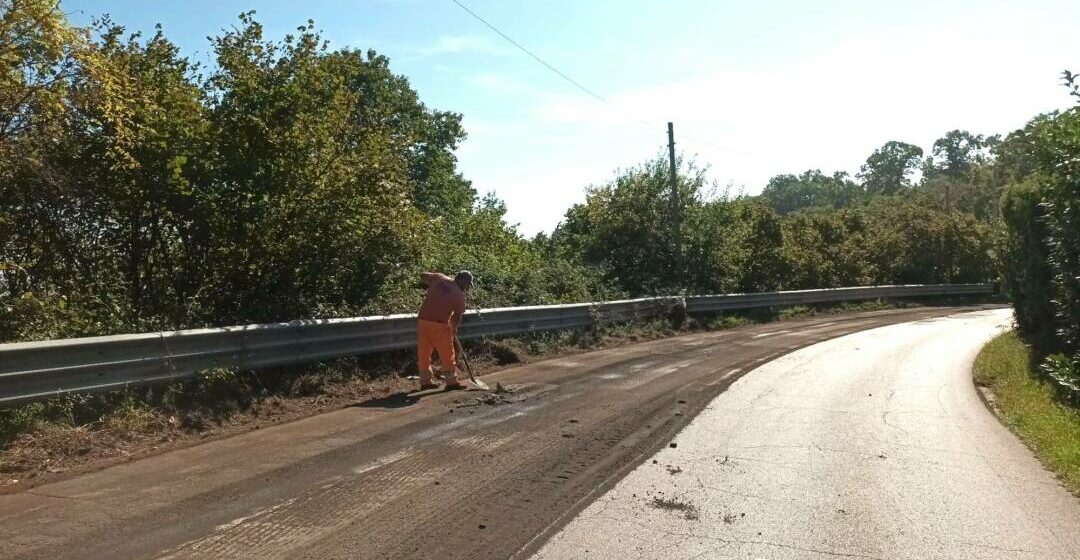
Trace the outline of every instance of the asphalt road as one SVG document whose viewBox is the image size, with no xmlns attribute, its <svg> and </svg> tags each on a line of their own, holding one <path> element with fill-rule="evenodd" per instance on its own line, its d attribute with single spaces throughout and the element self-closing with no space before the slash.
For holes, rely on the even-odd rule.
<svg viewBox="0 0 1080 560">
<path fill-rule="evenodd" d="M 678 447 L 664 449 L 595 501 L 538 553 L 535 560 L 580 558 L 899 559 L 1080 559 L 1080 503 L 1060 486 L 1023 445 L 987 411 L 971 382 L 971 367 L 979 348 L 1009 322 L 1009 311 L 999 310 L 885 327 L 829 341 L 793 353 L 756 369 L 717 398 L 675 438 Z"/>
<path fill-rule="evenodd" d="M 654 557 L 619 539 L 628 527 L 611 525 L 611 539 L 581 527 L 598 505 L 612 504 L 625 485 L 650 472 L 685 489 L 708 474 L 688 475 L 691 464 L 666 470 L 670 452 L 704 454 L 744 440 L 690 435 L 706 418 L 727 418 L 715 430 L 753 429 L 763 447 L 726 453 L 728 479 L 712 479 L 708 486 L 760 498 L 739 522 L 725 523 L 722 515 L 741 501 L 699 498 L 691 511 L 643 509 L 662 523 L 694 522 L 699 530 L 749 530 L 754 519 L 763 542 L 805 544 L 826 551 L 892 551 L 888 544 L 906 542 L 889 529 L 900 525 L 908 532 L 1035 551 L 1063 559 L 1076 537 L 1075 505 L 1012 437 L 995 423 L 957 376 L 955 393 L 937 392 L 937 408 L 923 408 L 925 385 L 956 377 L 954 361 L 974 352 L 973 337 L 925 358 L 922 382 L 891 370 L 909 354 L 876 346 L 874 354 L 838 347 L 836 367 L 816 383 L 794 369 L 788 381 L 772 367 L 750 371 L 793 350 L 866 329 L 957 313 L 959 309 L 927 308 L 806 319 L 642 343 L 512 368 L 485 378 L 514 390 L 497 398 L 473 391 L 389 398 L 122 465 L 0 498 L 0 558 L 242 558 L 528 558 L 558 534 L 541 554 L 550 557 Z M 1004 313 L 990 317 L 931 323 L 939 335 L 976 329 L 985 340 Z M 826 511 L 779 505 L 794 494 L 823 505 L 834 489 L 839 495 Z M 1034 529 L 1072 523 L 1072 536 L 1033 538 Z M 640 534 L 664 543 L 682 529 L 653 531 L 629 522 Z M 832 447 L 860 456 L 862 467 L 844 464 Z M 763 559 L 795 553 L 780 546 L 764 549 Z M 976 495 L 957 482 L 978 473 Z M 802 533 L 791 528 L 796 515 L 808 515 Z M 970 434 L 957 427 L 978 419 L 980 431 Z M 706 539 L 710 547 L 694 551 L 708 557 L 720 542 Z M 820 449 L 804 443 L 819 431 L 835 438 L 812 440 Z M 840 530 L 832 515 L 846 515 L 847 533 Z M 766 395 L 767 401 L 746 400 L 750 390 Z M 985 525 L 984 505 L 997 524 Z M 956 502 L 953 490 L 974 501 Z M 707 406 L 704 416 L 677 436 Z M 633 471 L 612 494 L 604 494 Z M 642 504 L 626 502 L 628 513 Z"/>
</svg>

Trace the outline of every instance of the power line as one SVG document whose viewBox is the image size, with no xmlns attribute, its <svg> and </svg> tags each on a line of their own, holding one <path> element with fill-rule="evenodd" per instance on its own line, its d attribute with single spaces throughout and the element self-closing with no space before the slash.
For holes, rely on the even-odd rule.
<svg viewBox="0 0 1080 560">
<path fill-rule="evenodd" d="M 658 125 L 631 114 L 594 91 L 575 80 L 540 57 L 518 42 L 458 0 L 449 0 L 514 46 L 551 71 L 581 91 L 593 98 L 611 107 L 615 110 L 649 128 L 658 131 L 666 130 Z M 733 154 L 752 159 L 756 159 L 748 154 L 707 141 L 688 136 L 682 134 L 683 140 L 707 146 Z"/>
<path fill-rule="evenodd" d="M 611 104 L 607 99 L 581 84 L 556 68 L 519 43 L 495 26 L 473 11 L 458 0 L 449 0 L 455 4 L 520 50 L 585 93 L 598 100 L 607 104 Z"/>
<path fill-rule="evenodd" d="M 517 48 L 551 71 L 591 97 L 616 109 L 625 114 L 625 112 L 607 99 L 567 75 L 519 43 L 458 0 L 449 0 Z M 641 123 L 648 127 L 659 130 L 661 129 L 658 125 L 635 117 Z"/>
</svg>

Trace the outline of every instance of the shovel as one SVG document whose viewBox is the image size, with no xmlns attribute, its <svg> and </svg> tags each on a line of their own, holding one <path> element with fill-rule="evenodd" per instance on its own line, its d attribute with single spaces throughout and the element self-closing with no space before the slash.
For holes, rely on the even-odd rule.
<svg viewBox="0 0 1080 560">
<path fill-rule="evenodd" d="M 455 335 L 454 339 L 456 350 L 464 363 L 471 383 L 483 390 L 490 391 L 490 387 L 484 382 L 475 377 L 468 360 L 467 355 L 459 339 Z"/>
</svg>

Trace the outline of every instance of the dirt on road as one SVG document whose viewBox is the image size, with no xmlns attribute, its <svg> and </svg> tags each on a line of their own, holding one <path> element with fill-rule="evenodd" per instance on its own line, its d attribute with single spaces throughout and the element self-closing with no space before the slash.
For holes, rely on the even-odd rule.
<svg viewBox="0 0 1080 560">
<path fill-rule="evenodd" d="M 0 498 L 0 558 L 314 558 L 525 558 L 586 505 L 656 450 L 675 443 L 673 436 L 733 381 L 762 363 L 800 347 L 864 329 L 974 309 L 969 307 L 900 310 L 822 317 L 678 337 L 529 364 L 486 377 L 489 385 L 502 384 L 505 393 L 447 392 L 391 396 L 327 414 L 118 466 Z"/>
<path fill-rule="evenodd" d="M 662 448 L 589 505 L 545 544 L 530 560 L 697 558 L 721 559 L 818 560 L 845 558 L 904 560 L 949 559 L 980 560 L 1075 560 L 1080 557 L 1080 503 L 981 402 L 972 383 L 972 366 L 980 349 L 1012 323 L 1011 310 L 1001 309 L 887 326 L 810 346 L 762 365 L 716 398 L 678 434 L 678 448 Z"/>
</svg>

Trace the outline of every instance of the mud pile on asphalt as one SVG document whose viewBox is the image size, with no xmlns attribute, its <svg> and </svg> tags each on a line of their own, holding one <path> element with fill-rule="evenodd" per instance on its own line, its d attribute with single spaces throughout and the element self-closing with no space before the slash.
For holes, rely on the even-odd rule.
<svg viewBox="0 0 1080 560">
<path fill-rule="evenodd" d="M 654 497 L 650 503 L 650 506 L 662 510 L 679 512 L 683 514 L 684 518 L 688 520 L 696 520 L 700 519 L 700 514 L 696 506 L 690 503 L 673 498 L 668 498 Z"/>
<path fill-rule="evenodd" d="M 467 396 L 454 400 L 452 408 L 465 408 L 485 406 L 495 406 L 511 404 L 523 401 L 527 398 L 519 386 L 510 385 L 504 386 L 499 382 L 494 391 L 473 396 Z"/>
</svg>

